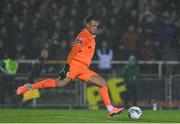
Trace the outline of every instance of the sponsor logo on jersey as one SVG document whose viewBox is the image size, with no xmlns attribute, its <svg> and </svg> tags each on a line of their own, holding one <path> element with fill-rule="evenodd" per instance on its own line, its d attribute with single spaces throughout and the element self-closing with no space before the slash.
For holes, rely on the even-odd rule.
<svg viewBox="0 0 180 124">
<path fill-rule="evenodd" d="M 76 44 L 80 45 L 84 42 L 80 39 L 76 39 L 75 42 Z"/>
</svg>

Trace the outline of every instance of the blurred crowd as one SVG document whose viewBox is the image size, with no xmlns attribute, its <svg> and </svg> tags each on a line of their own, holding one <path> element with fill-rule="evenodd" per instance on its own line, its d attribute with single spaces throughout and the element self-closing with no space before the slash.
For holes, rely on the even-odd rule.
<svg viewBox="0 0 180 124">
<path fill-rule="evenodd" d="M 7 55 L 12 55 L 18 59 L 35 59 L 40 56 L 42 50 L 45 49 L 48 51 L 48 59 L 59 60 L 65 60 L 68 53 L 72 45 L 74 38 L 83 27 L 83 20 L 88 15 L 95 15 L 99 17 L 102 22 L 96 36 L 97 45 L 97 49 L 102 49 L 102 43 L 106 42 L 107 49 L 112 49 L 112 60 L 127 60 L 129 56 L 133 54 L 135 56 L 140 60 L 179 60 L 180 58 L 179 50 L 180 44 L 180 1 L 178 0 L 1 0 L 0 9 L 0 59 L 3 59 Z M 98 58 L 98 54 L 95 58 Z"/>
</svg>

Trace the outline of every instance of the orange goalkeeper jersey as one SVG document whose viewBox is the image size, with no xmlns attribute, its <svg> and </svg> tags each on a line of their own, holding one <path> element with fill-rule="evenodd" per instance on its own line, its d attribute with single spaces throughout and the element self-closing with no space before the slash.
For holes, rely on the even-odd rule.
<svg viewBox="0 0 180 124">
<path fill-rule="evenodd" d="M 94 54 L 95 46 L 96 43 L 95 42 L 94 36 L 86 29 L 83 29 L 78 35 L 75 40 L 73 44 L 73 47 L 70 52 L 67 59 L 67 63 L 70 65 L 73 60 L 76 61 L 77 61 L 88 66 L 90 65 L 92 58 Z"/>
</svg>

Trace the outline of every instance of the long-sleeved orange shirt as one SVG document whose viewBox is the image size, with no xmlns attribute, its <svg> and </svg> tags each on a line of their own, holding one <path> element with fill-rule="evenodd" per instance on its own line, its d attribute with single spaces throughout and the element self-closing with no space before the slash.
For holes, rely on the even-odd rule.
<svg viewBox="0 0 180 124">
<path fill-rule="evenodd" d="M 78 35 L 76 38 L 76 39 L 73 44 L 73 47 L 70 52 L 67 59 L 67 63 L 70 65 L 73 60 L 76 61 L 77 61 L 88 66 L 90 65 L 92 58 L 94 54 L 95 46 L 96 43 L 95 42 L 94 36 L 86 29 L 83 29 Z"/>
</svg>

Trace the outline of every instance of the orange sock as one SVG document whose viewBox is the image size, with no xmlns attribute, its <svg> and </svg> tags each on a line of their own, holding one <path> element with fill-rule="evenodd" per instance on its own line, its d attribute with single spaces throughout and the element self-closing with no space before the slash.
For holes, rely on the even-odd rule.
<svg viewBox="0 0 180 124">
<path fill-rule="evenodd" d="M 104 86 L 100 88 L 100 95 L 102 98 L 103 102 L 106 107 L 109 106 L 111 106 L 112 105 L 109 97 L 108 88 L 107 86 Z"/>
<path fill-rule="evenodd" d="M 36 83 L 32 84 L 32 86 L 34 89 L 45 88 L 55 88 L 56 86 L 56 80 L 52 79 L 45 79 L 47 80 L 43 80 Z"/>
</svg>

